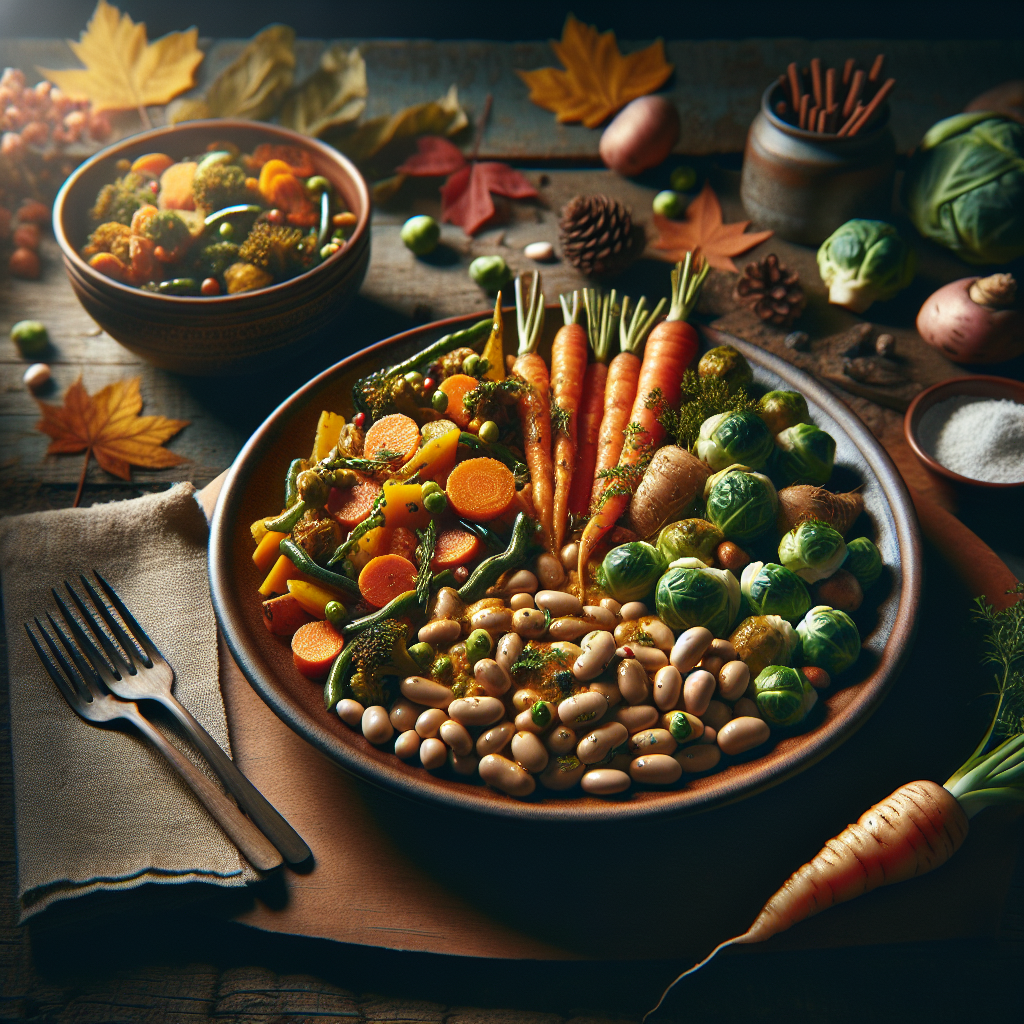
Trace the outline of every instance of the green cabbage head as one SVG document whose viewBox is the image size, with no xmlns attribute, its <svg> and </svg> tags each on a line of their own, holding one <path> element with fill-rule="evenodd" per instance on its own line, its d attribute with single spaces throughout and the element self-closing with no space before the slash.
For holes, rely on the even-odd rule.
<svg viewBox="0 0 1024 1024">
<path fill-rule="evenodd" d="M 1006 263 L 1024 254 L 1024 125 L 990 111 L 959 114 L 938 122 L 928 131 L 909 163 L 902 198 L 914 225 L 923 236 L 955 252 L 966 261 L 979 264 Z"/>
<path fill-rule="evenodd" d="M 911 282 L 915 269 L 915 255 L 894 227 L 883 221 L 856 219 L 844 223 L 822 244 L 816 255 L 821 279 L 829 288 L 829 301 L 857 313 L 863 312 L 875 301 L 891 299 Z"/>
</svg>

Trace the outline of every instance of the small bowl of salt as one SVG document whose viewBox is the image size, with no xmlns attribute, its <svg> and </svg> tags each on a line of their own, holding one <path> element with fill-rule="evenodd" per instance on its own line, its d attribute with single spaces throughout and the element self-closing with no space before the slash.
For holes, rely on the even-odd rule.
<svg viewBox="0 0 1024 1024">
<path fill-rule="evenodd" d="M 951 379 L 924 390 L 913 400 L 906 413 L 904 429 L 907 440 L 922 463 L 929 469 L 959 484 L 993 488 L 1010 488 L 1024 485 L 1024 382 L 993 376 L 971 376 Z"/>
</svg>

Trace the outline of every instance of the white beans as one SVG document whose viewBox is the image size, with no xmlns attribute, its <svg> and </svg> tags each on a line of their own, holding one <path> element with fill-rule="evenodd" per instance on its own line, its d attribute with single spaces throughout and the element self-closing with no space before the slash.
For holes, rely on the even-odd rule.
<svg viewBox="0 0 1024 1024">
<path fill-rule="evenodd" d="M 648 784 L 661 785 L 667 785 L 676 782 L 682 774 L 682 767 L 673 757 L 660 753 L 638 756 L 629 764 L 629 774 L 634 781 Z"/>
<path fill-rule="evenodd" d="M 538 588 L 538 581 L 536 575 L 528 570 L 522 569 L 515 572 L 509 579 L 503 591 L 508 594 L 523 593 L 528 593 L 533 594 Z"/>
<path fill-rule="evenodd" d="M 471 616 L 470 623 L 472 629 L 482 629 L 492 634 L 503 634 L 512 628 L 513 613 L 511 609 L 503 607 L 491 607 L 479 610 Z"/>
<path fill-rule="evenodd" d="M 548 628 L 549 635 L 553 638 L 559 640 L 574 640 L 582 636 L 590 630 L 591 624 L 584 619 L 574 616 L 564 616 L 552 620 Z"/>
<path fill-rule="evenodd" d="M 536 558 L 536 576 L 542 586 L 547 589 L 557 589 L 565 581 L 566 575 L 560 560 L 550 553 L 543 553 Z"/>
<path fill-rule="evenodd" d="M 356 728 L 360 726 L 363 713 L 365 709 L 360 703 L 352 699 L 346 698 L 339 701 L 336 707 L 336 712 L 341 719 L 352 728 Z"/>
<path fill-rule="evenodd" d="M 593 679 L 610 663 L 615 653 L 615 644 L 612 634 L 605 630 L 592 630 L 583 637 L 581 644 L 581 653 L 573 665 L 573 675 L 578 679 L 585 681 Z"/>
<path fill-rule="evenodd" d="M 673 645 L 670 656 L 671 663 L 683 675 L 687 674 L 700 660 L 704 652 L 714 639 L 712 633 L 704 627 L 694 627 L 681 633 Z"/>
<path fill-rule="evenodd" d="M 421 737 L 413 730 L 409 730 L 400 733 L 395 742 L 394 750 L 396 755 L 403 760 L 409 760 L 418 754 L 421 743 Z"/>
<path fill-rule="evenodd" d="M 527 709 L 518 713 L 514 720 L 515 729 L 518 731 L 524 731 L 534 733 L 540 733 L 545 731 L 546 726 L 539 726 L 533 717 L 532 709 Z"/>
<path fill-rule="evenodd" d="M 717 680 L 721 668 L 728 662 L 736 660 L 737 654 L 733 645 L 728 640 L 716 638 L 702 656 L 700 666 L 710 672 Z"/>
<path fill-rule="evenodd" d="M 698 743 L 684 748 L 675 754 L 674 758 L 680 766 L 683 772 L 690 773 L 698 773 L 712 770 L 719 764 L 721 757 L 721 751 L 717 745 Z"/>
<path fill-rule="evenodd" d="M 422 741 L 419 751 L 421 763 L 427 770 L 432 771 L 440 768 L 448 761 L 448 749 L 442 741 L 434 736 Z"/>
<path fill-rule="evenodd" d="M 498 753 L 507 746 L 516 730 L 512 722 L 505 721 L 483 732 L 476 741 L 476 751 L 481 757 L 493 753 Z"/>
<path fill-rule="evenodd" d="M 448 713 L 450 717 L 465 726 L 487 726 L 499 721 L 505 713 L 505 708 L 502 702 L 497 698 L 488 696 L 460 698 L 452 701 L 448 707 Z"/>
<path fill-rule="evenodd" d="M 387 709 L 380 705 L 375 705 L 366 708 L 361 719 L 361 726 L 363 734 L 369 742 L 375 745 L 379 745 L 390 741 L 394 734 L 394 730 L 390 722 Z"/>
<path fill-rule="evenodd" d="M 658 719 L 658 711 L 654 706 L 640 704 L 642 705 L 628 706 L 617 709 L 613 715 L 614 719 L 622 723 L 630 734 L 653 726 Z"/>
<path fill-rule="evenodd" d="M 461 624 L 453 619 L 440 618 L 432 620 L 420 628 L 417 635 L 419 641 L 429 643 L 436 648 L 453 643 L 461 637 Z"/>
<path fill-rule="evenodd" d="M 536 607 L 550 611 L 553 618 L 570 615 L 579 616 L 582 611 L 582 603 L 575 595 L 557 590 L 539 590 L 534 597 Z"/>
<path fill-rule="evenodd" d="M 527 710 L 533 706 L 537 701 L 541 699 L 539 694 L 532 690 L 527 688 L 523 688 L 515 692 L 512 699 L 513 707 L 516 712 Z"/>
<path fill-rule="evenodd" d="M 536 784 L 532 776 L 519 765 L 508 759 L 495 754 L 488 754 L 481 759 L 478 769 L 481 777 L 486 783 L 514 796 L 527 796 L 535 790 Z"/>
<path fill-rule="evenodd" d="M 671 629 L 657 616 L 644 616 L 639 620 L 641 628 L 654 640 L 654 645 L 668 653 L 673 647 L 675 638 Z"/>
<path fill-rule="evenodd" d="M 675 707 L 679 699 L 682 686 L 682 679 L 678 670 L 670 664 L 659 669 L 655 675 L 653 690 L 655 703 L 660 710 L 669 710 Z"/>
<path fill-rule="evenodd" d="M 563 724 L 555 727 L 545 738 L 545 745 L 552 754 L 559 755 L 564 754 L 574 749 L 577 743 L 577 736 L 574 730 Z"/>
<path fill-rule="evenodd" d="M 438 736 L 441 725 L 448 720 L 448 717 L 442 709 L 431 708 L 422 712 L 416 720 L 415 730 L 422 739 Z"/>
<path fill-rule="evenodd" d="M 647 607 L 643 602 L 637 601 L 631 601 L 621 605 L 619 613 L 623 621 L 634 621 L 650 613 Z"/>
<path fill-rule="evenodd" d="M 524 645 L 521 637 L 516 632 L 508 632 L 498 642 L 494 658 L 505 671 L 511 673 L 511 668 L 521 655 Z"/>
<path fill-rule="evenodd" d="M 488 696 L 499 697 L 510 689 L 512 682 L 510 675 L 498 662 L 490 658 L 484 658 L 477 661 L 474 667 L 474 679 Z"/>
<path fill-rule="evenodd" d="M 531 593 L 521 592 L 512 595 L 509 601 L 509 605 L 513 611 L 525 608 L 534 608 L 534 601 Z"/>
<path fill-rule="evenodd" d="M 750 682 L 750 673 L 747 664 L 740 660 L 733 660 L 725 663 L 719 671 L 718 682 L 718 693 L 724 700 L 731 701 L 738 700 L 745 692 Z"/>
<path fill-rule="evenodd" d="M 560 552 L 560 557 L 563 567 L 567 570 L 576 569 L 578 565 L 579 549 L 579 543 L 572 542 L 563 546 Z"/>
<path fill-rule="evenodd" d="M 618 722 L 612 721 L 595 729 L 584 736 L 580 741 L 577 747 L 577 756 L 583 764 L 594 764 L 605 759 L 612 750 L 626 741 L 628 735 L 625 726 Z"/>
<path fill-rule="evenodd" d="M 766 722 L 758 718 L 748 717 L 733 718 L 718 730 L 718 745 L 725 754 L 736 755 L 754 748 L 767 741 L 770 735 L 770 729 Z"/>
<path fill-rule="evenodd" d="M 619 616 L 622 605 L 614 599 L 609 597 L 601 598 L 600 605 L 601 607 L 607 610 L 617 617 Z"/>
<path fill-rule="evenodd" d="M 396 731 L 403 732 L 415 729 L 416 720 L 425 708 L 421 705 L 414 703 L 400 696 L 392 705 L 389 716 L 392 725 Z"/>
<path fill-rule="evenodd" d="M 586 723 L 594 721 L 603 715 L 608 709 L 608 703 L 605 697 L 599 693 L 587 691 L 570 697 L 560 702 L 558 706 L 558 715 L 563 724 L 576 728 L 585 727 Z"/>
<path fill-rule="evenodd" d="M 454 696 L 451 689 L 431 679 L 420 676 L 410 676 L 401 681 L 400 688 L 402 695 L 410 701 L 427 707 L 446 708 Z"/>
<path fill-rule="evenodd" d="M 628 658 L 619 662 L 617 669 L 617 684 L 622 697 L 630 704 L 641 704 L 647 700 L 650 690 L 648 675 L 641 663 L 637 659 Z"/>
<path fill-rule="evenodd" d="M 616 682 L 598 680 L 590 683 L 589 689 L 604 696 L 608 702 L 609 708 L 621 703 L 622 695 Z"/>
<path fill-rule="evenodd" d="M 630 776 L 626 772 L 607 768 L 591 769 L 585 773 L 581 780 L 581 787 L 584 791 L 594 795 L 613 795 L 628 789 L 631 784 Z"/>
<path fill-rule="evenodd" d="M 661 648 L 630 644 L 621 647 L 616 650 L 616 655 L 622 658 L 635 658 L 647 671 L 656 671 L 668 663 L 668 657 Z"/>
<path fill-rule="evenodd" d="M 448 587 L 443 587 L 438 592 L 433 611 L 433 619 L 453 619 L 462 614 L 464 606 L 455 589 Z"/>
<path fill-rule="evenodd" d="M 599 605 L 588 605 L 583 607 L 583 613 L 586 618 L 602 628 L 609 630 L 613 629 L 618 621 L 615 613 Z"/>
<path fill-rule="evenodd" d="M 700 719 L 684 711 L 672 710 L 662 715 L 660 719 L 660 726 L 667 731 L 681 744 L 692 742 L 702 737 L 707 728 Z"/>
<path fill-rule="evenodd" d="M 734 718 L 745 717 L 752 717 L 762 719 L 763 717 L 756 703 L 748 697 L 742 697 L 735 702 L 733 709 Z"/>
<path fill-rule="evenodd" d="M 668 730 L 663 728 L 641 730 L 630 737 L 629 745 L 631 750 L 640 755 L 663 754 L 671 755 L 676 749 L 678 745 L 676 740 Z"/>
<path fill-rule="evenodd" d="M 697 742 L 701 744 L 715 744 L 717 747 L 717 731 L 713 728 L 709 726 L 704 726 L 704 730 Z"/>
<path fill-rule="evenodd" d="M 546 630 L 546 617 L 542 611 L 532 608 L 521 608 L 512 613 L 512 626 L 516 633 L 523 637 L 530 639 L 538 639 Z"/>
<path fill-rule="evenodd" d="M 451 719 L 447 719 L 439 727 L 439 737 L 458 755 L 463 758 L 472 752 L 474 745 L 472 736 L 463 725 Z"/>
<path fill-rule="evenodd" d="M 514 735 L 511 744 L 511 752 L 514 759 L 521 767 L 532 774 L 539 774 L 547 766 L 549 759 L 549 754 L 540 738 L 534 732 L 522 731 Z"/>
<path fill-rule="evenodd" d="M 712 699 L 709 703 L 707 708 L 704 714 L 700 716 L 703 723 L 710 726 L 720 732 L 722 727 L 733 718 L 732 710 L 722 702 Z"/>
<path fill-rule="evenodd" d="M 564 791 L 576 785 L 587 770 L 587 766 L 578 762 L 575 767 L 570 767 L 556 758 L 553 758 L 543 772 L 538 776 L 538 780 L 545 788 L 555 791 Z"/>
<path fill-rule="evenodd" d="M 461 755 L 452 749 L 448 756 L 449 765 L 455 773 L 465 776 L 469 776 L 475 774 L 478 769 L 480 758 L 474 753 L 470 753 L 465 755 Z"/>
<path fill-rule="evenodd" d="M 696 669 L 688 674 L 683 685 L 683 697 L 684 707 L 686 711 L 698 717 L 705 714 L 712 699 L 715 694 L 717 685 L 715 677 L 705 669 Z"/>
</svg>

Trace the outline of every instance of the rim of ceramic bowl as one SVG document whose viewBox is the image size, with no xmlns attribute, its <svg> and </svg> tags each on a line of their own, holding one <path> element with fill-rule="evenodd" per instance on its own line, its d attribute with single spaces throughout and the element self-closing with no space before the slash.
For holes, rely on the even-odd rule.
<svg viewBox="0 0 1024 1024">
<path fill-rule="evenodd" d="M 876 124 L 869 131 L 859 132 L 853 136 L 839 136 L 834 133 L 820 133 L 802 129 L 779 117 L 774 108 L 772 97 L 775 90 L 782 90 L 784 86 L 776 80 L 767 86 L 762 95 L 761 104 L 761 111 L 772 125 L 787 134 L 806 141 L 838 148 L 845 147 L 852 148 L 867 141 L 872 141 L 884 132 L 888 127 L 890 116 L 890 108 L 888 100 L 884 101 L 875 116 Z"/>
<path fill-rule="evenodd" d="M 317 140 L 277 125 L 241 119 L 204 119 L 155 128 L 120 140 L 99 151 L 72 172 L 59 190 L 53 205 L 52 228 L 65 260 L 71 263 L 75 271 L 103 291 L 119 293 L 135 301 L 171 303 L 187 308 L 195 304 L 206 310 L 227 304 L 242 304 L 256 296 L 272 299 L 297 281 L 335 269 L 357 251 L 368 236 L 372 204 L 368 187 L 362 175 L 353 163 L 337 150 Z M 117 156 L 126 149 L 134 149 L 149 142 L 197 129 L 215 128 L 222 139 L 234 131 L 260 132 L 289 144 L 317 152 L 328 162 L 337 166 L 347 175 L 359 197 L 360 209 L 355 229 L 335 261 L 326 260 L 311 269 L 284 281 L 251 291 L 213 296 L 181 296 L 147 292 L 99 273 L 81 257 L 64 230 L 64 213 L 68 198 L 80 180 L 98 165 Z"/>
<path fill-rule="evenodd" d="M 1024 405 L 1024 383 L 1010 378 L 991 375 L 969 375 L 949 379 L 930 386 L 918 394 L 911 402 L 904 417 L 904 433 L 907 441 L 917 457 L 926 468 L 960 485 L 985 488 L 1010 489 L 1024 486 L 1024 479 L 1014 482 L 986 481 L 964 476 L 949 469 L 940 463 L 920 443 L 917 433 L 921 420 L 930 408 L 944 400 L 959 397 L 976 397 L 980 400 L 998 397 L 990 393 L 973 395 L 970 391 L 961 390 L 962 386 L 976 384 L 994 386 L 1003 390 L 1004 396 Z"/>
</svg>

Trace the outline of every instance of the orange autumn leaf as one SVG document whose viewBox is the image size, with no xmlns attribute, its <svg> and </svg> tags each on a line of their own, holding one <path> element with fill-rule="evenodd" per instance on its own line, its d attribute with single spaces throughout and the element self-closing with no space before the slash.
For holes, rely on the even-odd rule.
<svg viewBox="0 0 1024 1024">
<path fill-rule="evenodd" d="M 194 85 L 194 71 L 205 55 L 197 47 L 197 28 L 170 33 L 149 44 L 144 23 L 136 23 L 115 6 L 100 0 L 78 43 L 69 40 L 68 45 L 86 68 L 81 69 L 52 70 L 39 68 L 39 72 L 74 99 L 91 99 L 94 111 L 131 109 L 164 104 Z"/>
<path fill-rule="evenodd" d="M 131 465 L 154 469 L 168 468 L 186 460 L 162 447 L 164 443 L 186 426 L 189 421 L 175 420 L 160 416 L 138 416 L 143 404 L 140 391 L 140 378 L 111 383 L 90 397 L 80 378 L 67 389 L 62 407 L 36 400 L 44 417 L 37 423 L 37 429 L 52 438 L 46 454 L 86 452 L 86 464 L 92 455 L 105 471 L 129 481 Z M 81 493 L 81 484 L 75 505 Z"/>
<path fill-rule="evenodd" d="M 772 236 L 773 231 L 745 232 L 751 221 L 746 221 L 724 224 L 720 202 L 712 187 L 706 181 L 703 189 L 687 208 L 684 220 L 672 220 L 656 214 L 653 218 L 659 234 L 653 248 L 665 251 L 672 262 L 682 260 L 688 251 L 701 255 L 716 269 L 739 272 L 731 257 L 740 255 Z"/>
<path fill-rule="evenodd" d="M 584 24 L 570 14 L 567 18 L 560 43 L 551 42 L 552 48 L 566 70 L 547 68 L 516 72 L 530 89 L 529 99 L 536 104 L 555 113 L 558 122 L 581 122 L 590 129 L 596 127 L 632 100 L 657 90 L 672 74 L 673 66 L 666 62 L 663 41 L 659 40 L 642 50 L 623 56 L 618 47 L 614 32 L 599 33 L 595 27 Z"/>
</svg>

